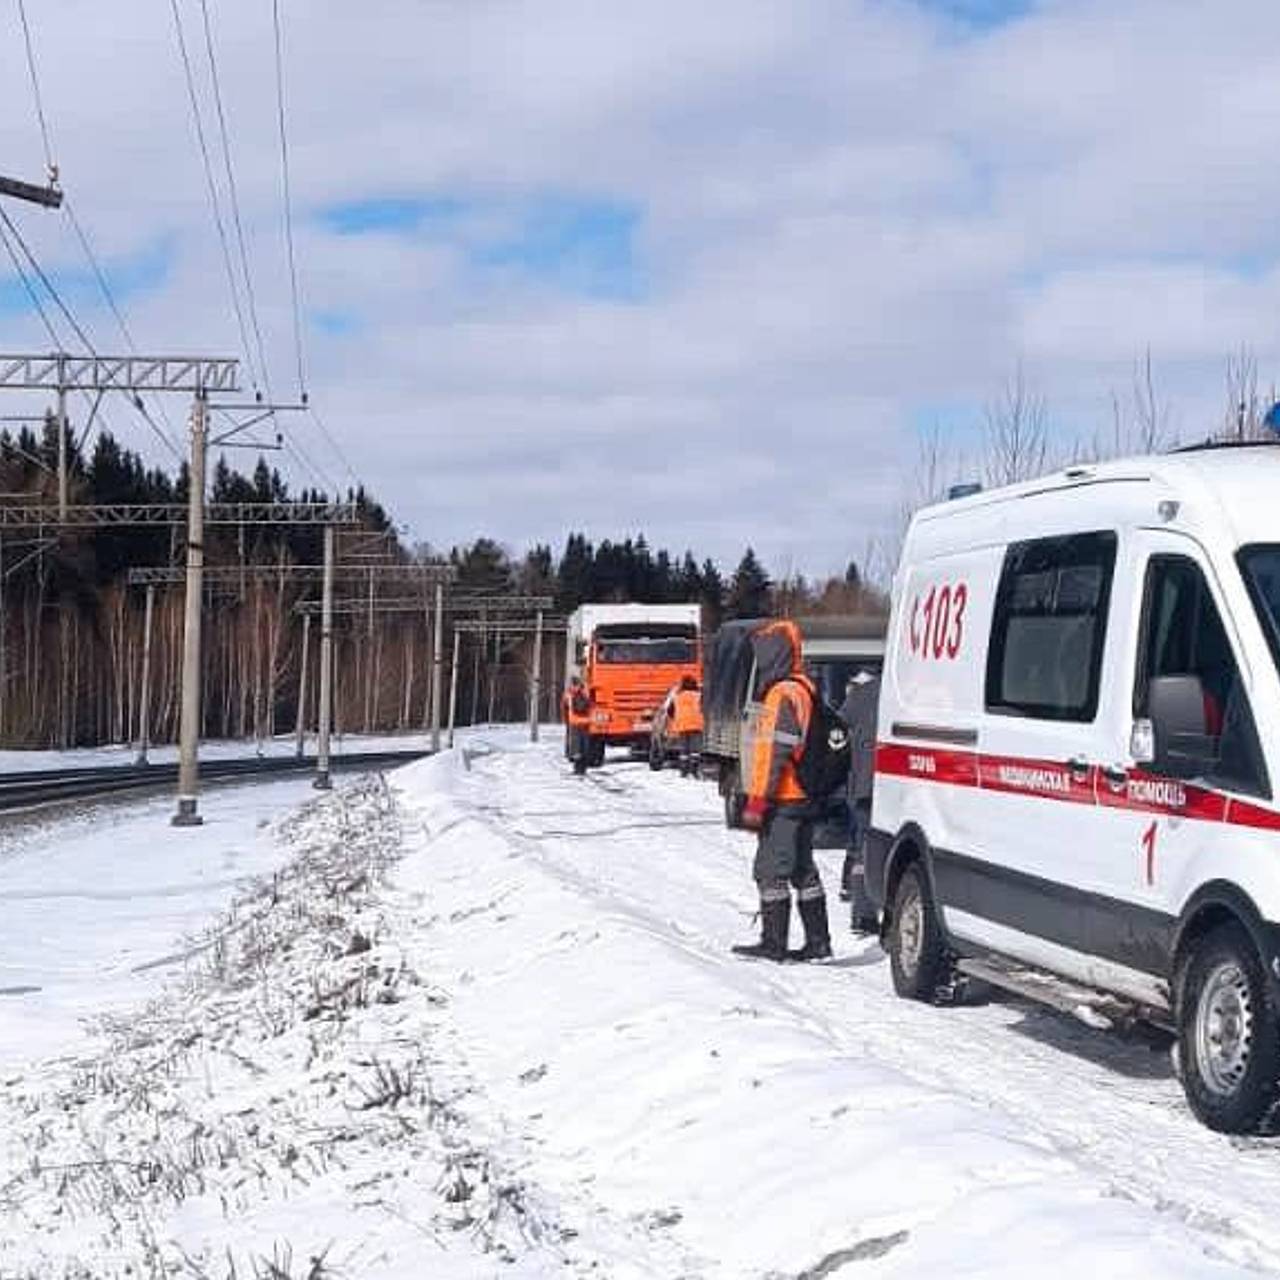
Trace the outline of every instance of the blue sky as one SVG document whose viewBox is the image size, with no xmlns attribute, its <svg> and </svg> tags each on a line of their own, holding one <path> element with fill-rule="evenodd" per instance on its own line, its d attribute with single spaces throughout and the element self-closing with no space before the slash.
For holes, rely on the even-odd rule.
<svg viewBox="0 0 1280 1280">
<path fill-rule="evenodd" d="M 636 242 L 642 223 L 642 213 L 636 205 L 607 196 L 552 192 L 497 196 L 377 196 L 335 203 L 317 211 L 317 222 L 340 237 L 397 236 L 455 247 L 462 267 L 469 272 L 514 274 L 581 297 L 621 300 L 638 298 L 645 285 Z"/>
</svg>

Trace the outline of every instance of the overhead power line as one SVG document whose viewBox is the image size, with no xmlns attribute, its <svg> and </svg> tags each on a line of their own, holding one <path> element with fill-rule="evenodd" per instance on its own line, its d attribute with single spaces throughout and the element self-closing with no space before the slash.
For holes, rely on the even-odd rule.
<svg viewBox="0 0 1280 1280">
<path fill-rule="evenodd" d="M 113 315 L 131 353 L 136 354 L 137 348 L 133 335 L 89 240 L 87 233 L 75 213 L 70 201 L 64 200 L 64 210 L 106 302 Z M 164 426 L 156 422 L 140 395 L 132 396 L 132 404 L 147 424 L 171 453 L 181 459 L 181 453 L 173 439 L 173 426 L 162 398 L 157 403 Z"/>
<path fill-rule="evenodd" d="M 292 219 L 292 204 L 288 136 L 284 81 L 283 26 L 279 0 L 272 0 L 279 138 L 281 159 L 284 216 L 288 263 L 290 278 L 298 385 L 300 395 L 304 400 L 308 397 L 303 350 L 302 323 Z"/>
<path fill-rule="evenodd" d="M 49 131 L 39 84 L 30 29 L 24 0 L 17 0 L 17 7 L 22 28 L 28 69 L 32 87 L 36 111 L 44 148 L 46 162 L 51 177 L 56 173 Z"/>
<path fill-rule="evenodd" d="M 47 115 L 45 111 L 32 34 L 24 0 L 16 0 L 36 114 L 51 181 L 57 172 Z M 63 196 L 62 206 L 107 303 L 132 350 L 132 335 L 91 246 L 86 232 L 68 200 Z M 67 315 L 73 329 L 92 353 L 93 348 L 82 328 L 73 318 L 69 308 L 56 293 L 13 224 L 8 224 L 62 311 Z M 168 434 L 155 422 L 139 397 L 133 396 L 131 403 L 169 450 L 178 453 L 171 437 L 172 426 L 161 403 L 160 408 L 169 429 Z M 23 277 L 24 286 L 38 310 L 42 310 L 28 281 Z M 42 320 L 58 347 L 62 345 L 55 335 L 46 315 L 42 315 Z M 98 406 L 94 404 L 88 420 L 90 425 L 97 412 Z M 20 279 L 24 275 L 19 266 Z"/>
<path fill-rule="evenodd" d="M 273 399 L 270 376 L 258 313 L 256 297 L 247 249 L 233 164 L 227 120 L 223 99 L 210 17 L 208 0 L 200 0 L 205 41 L 229 197 L 236 236 L 250 319 L 268 402 Z"/>
<path fill-rule="evenodd" d="M 194 128 L 202 159 L 209 200 L 220 245 L 230 294 L 243 349 L 250 372 L 250 376 L 256 392 L 259 383 L 235 277 L 226 229 L 222 214 L 200 107 L 192 64 L 189 56 L 177 0 L 170 0 L 176 38 L 186 81 Z"/>
</svg>

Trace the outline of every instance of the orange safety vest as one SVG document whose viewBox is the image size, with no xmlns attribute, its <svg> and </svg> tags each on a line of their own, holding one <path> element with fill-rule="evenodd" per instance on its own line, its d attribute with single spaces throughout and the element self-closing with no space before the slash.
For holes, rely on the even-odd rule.
<svg viewBox="0 0 1280 1280">
<path fill-rule="evenodd" d="M 802 750 L 813 711 L 815 690 L 804 676 L 792 675 L 777 681 L 766 692 L 758 724 L 746 788 L 748 798 L 779 803 L 804 803 L 808 797 L 796 773 L 795 764 Z"/>
<path fill-rule="evenodd" d="M 704 727 L 700 693 L 693 689 L 681 689 L 675 694 L 672 718 L 672 732 L 678 736 L 702 732 Z"/>
</svg>

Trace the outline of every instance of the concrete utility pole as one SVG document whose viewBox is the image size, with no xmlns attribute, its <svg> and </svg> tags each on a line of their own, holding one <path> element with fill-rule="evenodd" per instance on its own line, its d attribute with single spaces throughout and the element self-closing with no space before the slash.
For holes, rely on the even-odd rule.
<svg viewBox="0 0 1280 1280">
<path fill-rule="evenodd" d="M 305 754 L 307 678 L 308 674 L 309 640 L 311 617 L 308 613 L 303 618 L 303 629 L 300 664 L 299 687 L 296 727 L 296 743 L 295 754 L 300 760 Z"/>
<path fill-rule="evenodd" d="M 431 750 L 439 753 L 441 736 L 443 642 L 444 592 L 443 583 L 437 582 L 435 589 L 435 600 L 433 630 L 433 643 L 431 685 Z"/>
<path fill-rule="evenodd" d="M 187 535 L 187 581 L 185 598 L 178 797 L 178 808 L 172 820 L 174 826 L 193 826 L 203 822 L 198 813 L 198 748 L 201 726 L 201 615 L 203 588 L 202 575 L 204 556 L 204 500 L 207 430 L 207 403 L 204 391 L 197 391 L 192 409 L 191 424 L 191 449 Z"/>
<path fill-rule="evenodd" d="M 150 740 L 150 685 L 155 588 L 149 584 L 146 591 L 141 684 L 138 719 L 138 739 L 139 745 L 136 763 L 140 765 L 147 765 Z"/>
<path fill-rule="evenodd" d="M 58 359 L 57 418 L 58 444 L 58 505 L 60 522 L 65 520 L 69 501 L 69 486 L 67 444 L 68 424 L 66 404 L 65 363 L 63 359 Z"/>
<path fill-rule="evenodd" d="M 460 648 L 461 632 L 455 628 L 453 639 L 452 659 L 450 673 L 450 686 L 448 724 L 448 746 L 451 750 L 455 744 L 455 738 Z"/>
<path fill-rule="evenodd" d="M 333 607 L 335 540 L 335 531 L 333 525 L 326 525 L 324 532 L 324 570 L 322 596 L 320 670 L 317 763 L 317 773 L 313 784 L 316 789 L 327 790 L 332 786 L 330 775 L 330 737 L 332 714 L 333 672 Z"/>
<path fill-rule="evenodd" d="M 539 739 L 540 705 L 543 628 L 543 612 L 539 610 L 536 616 L 536 624 L 534 641 L 530 709 L 530 741 L 536 743 Z"/>
</svg>

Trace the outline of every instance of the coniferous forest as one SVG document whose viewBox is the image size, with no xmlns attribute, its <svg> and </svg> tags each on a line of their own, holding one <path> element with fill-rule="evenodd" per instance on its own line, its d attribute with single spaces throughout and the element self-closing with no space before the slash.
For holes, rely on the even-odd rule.
<svg viewBox="0 0 1280 1280">
<path fill-rule="evenodd" d="M 130 567 L 182 567 L 186 559 L 183 525 L 69 529 L 5 529 L 0 547 L 0 741 L 9 746 L 48 747 L 136 742 L 139 732 L 146 591 L 127 582 Z M 295 606 L 318 597 L 319 582 L 277 573 L 282 566 L 320 564 L 323 532 L 316 525 L 209 526 L 205 537 L 206 565 L 225 571 L 206 584 L 202 672 L 206 738 L 259 738 L 293 731 L 297 722 L 303 621 Z M 518 555 L 486 536 L 448 552 L 461 590 L 547 595 L 561 616 L 585 601 L 699 602 L 709 627 L 723 619 L 772 613 L 853 612 L 883 607 L 852 563 L 844 576 L 815 586 L 796 576 L 774 583 L 750 547 L 729 574 L 707 557 L 652 548 L 643 535 L 595 543 L 573 532 L 558 555 L 543 544 Z M 406 730 L 425 727 L 430 667 L 430 630 L 423 612 L 341 612 L 335 624 L 335 727 L 339 733 Z M 248 475 L 217 456 L 210 469 L 208 499 L 216 503 L 349 501 L 357 508 L 359 524 L 339 536 L 339 559 L 349 573 L 338 592 L 367 597 L 355 565 L 437 559 L 440 551 L 402 545 L 385 510 L 360 487 L 335 495 L 309 489 L 294 492 L 261 456 Z M 71 504 L 182 504 L 188 499 L 187 467 L 151 468 L 104 429 L 85 453 L 68 437 Z M 528 637 L 464 636 L 459 665 L 458 722 L 526 715 L 531 657 Z M 148 723 L 153 743 L 177 737 L 184 587 L 176 581 L 155 587 Z M 43 431 L 0 432 L 0 490 L 7 502 L 52 505 L 56 500 L 57 427 L 49 422 Z M 544 715 L 554 717 L 563 654 L 553 636 L 544 648 Z M 312 627 L 308 657 L 307 726 L 314 728 L 319 627 Z M 404 595 L 404 589 L 369 580 L 367 599 Z M 445 630 L 446 661 L 452 652 L 452 636 Z"/>
</svg>

